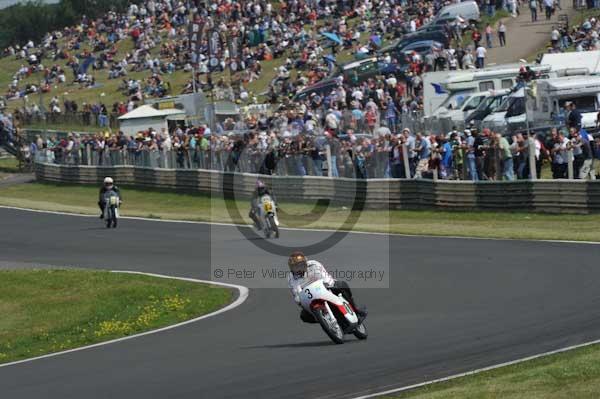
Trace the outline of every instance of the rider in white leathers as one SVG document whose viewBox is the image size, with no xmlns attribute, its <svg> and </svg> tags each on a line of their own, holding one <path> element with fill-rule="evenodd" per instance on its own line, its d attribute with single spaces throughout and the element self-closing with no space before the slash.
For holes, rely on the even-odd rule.
<svg viewBox="0 0 600 399">
<path fill-rule="evenodd" d="M 289 256 L 288 263 L 290 273 L 288 279 L 288 284 L 295 302 L 300 306 L 300 300 L 299 295 L 302 290 L 302 285 L 309 280 L 319 279 L 323 280 L 324 285 L 332 291 L 336 295 L 340 293 L 347 299 L 356 311 L 359 318 L 364 319 L 367 314 L 366 308 L 357 306 L 355 302 L 349 286 L 345 281 L 337 281 L 330 275 L 322 264 L 315 260 L 307 260 L 302 252 L 296 251 Z M 303 308 L 300 317 L 304 322 L 313 323 L 317 322 L 313 315 Z"/>
</svg>

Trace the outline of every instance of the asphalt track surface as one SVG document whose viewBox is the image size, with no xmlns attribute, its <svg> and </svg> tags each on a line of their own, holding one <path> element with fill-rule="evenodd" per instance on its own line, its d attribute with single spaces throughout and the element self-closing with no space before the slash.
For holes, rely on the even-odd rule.
<svg viewBox="0 0 600 399">
<path fill-rule="evenodd" d="M 229 312 L 169 331 L 96 348 L 0 368 L 0 388 L 2 398 L 308 398 L 348 398 L 450 375 L 600 338 L 600 301 L 598 257 L 600 246 L 565 243 L 411 237 L 351 234 L 336 246 L 318 257 L 326 262 L 355 263 L 390 259 L 390 289 L 355 289 L 358 300 L 369 307 L 368 327 L 371 335 L 366 342 L 349 338 L 345 345 L 332 345 L 318 326 L 302 323 L 286 289 L 252 289 L 247 302 Z M 256 262 L 285 265 L 285 258 L 267 254 L 242 237 L 235 227 L 123 220 L 118 230 L 104 230 L 97 219 L 0 209 L 3 234 L 0 239 L 0 267 L 52 265 L 134 270 L 210 280 L 210 259 L 226 259 L 233 264 Z M 311 241 L 328 233 L 284 230 L 281 242 L 289 245 Z"/>
</svg>

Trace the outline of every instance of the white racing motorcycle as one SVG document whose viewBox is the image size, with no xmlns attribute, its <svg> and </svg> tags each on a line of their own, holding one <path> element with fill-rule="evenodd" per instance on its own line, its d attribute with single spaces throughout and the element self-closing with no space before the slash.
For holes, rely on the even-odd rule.
<svg viewBox="0 0 600 399">
<path fill-rule="evenodd" d="M 104 211 L 106 226 L 108 228 L 117 228 L 117 221 L 119 217 L 119 211 L 120 199 L 117 193 L 113 190 L 104 193 L 105 207 L 105 213 Z"/>
<path fill-rule="evenodd" d="M 349 302 L 345 299 L 341 293 L 337 296 L 330 291 L 324 284 L 322 279 L 310 280 L 306 283 L 302 285 L 302 291 L 300 294 L 300 302 L 302 307 L 307 311 L 313 314 L 315 318 L 332 341 L 337 344 L 344 344 L 344 334 L 354 334 L 358 339 L 363 340 L 368 337 L 368 333 L 363 321 L 360 321 L 355 311 Z"/>
<path fill-rule="evenodd" d="M 279 238 L 279 221 L 278 221 L 276 205 L 273 199 L 270 195 L 266 194 L 260 198 L 259 203 L 259 217 L 262 229 L 267 239 L 269 239 L 274 232 L 275 238 Z"/>
</svg>

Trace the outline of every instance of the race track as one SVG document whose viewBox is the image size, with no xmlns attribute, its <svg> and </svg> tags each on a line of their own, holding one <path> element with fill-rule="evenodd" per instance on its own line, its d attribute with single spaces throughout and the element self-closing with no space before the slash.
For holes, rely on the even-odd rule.
<svg viewBox="0 0 600 399">
<path fill-rule="evenodd" d="M 584 244 L 391 236 L 389 253 L 381 235 L 352 234 L 318 258 L 326 262 L 354 263 L 390 257 L 390 289 L 356 289 L 357 299 L 369 307 L 369 340 L 360 343 L 350 336 L 346 345 L 332 345 L 318 326 L 301 323 L 287 289 L 252 289 L 246 302 L 232 311 L 169 331 L 96 348 L 7 367 L 0 368 L 1 397 L 8 398 L 76 398 L 348 398 L 441 377 L 600 338 L 600 269 L 597 264 L 600 246 Z M 267 255 L 243 237 L 235 227 L 131 220 L 122 220 L 119 230 L 107 231 L 96 218 L 59 215 L 0 209 L 3 233 L 0 239 L 0 267 L 47 265 L 133 270 L 210 280 L 210 259 L 226 259 L 234 265 L 246 262 L 286 265 L 284 256 Z M 310 241 L 326 232 L 284 231 L 281 243 L 291 245 Z"/>
</svg>

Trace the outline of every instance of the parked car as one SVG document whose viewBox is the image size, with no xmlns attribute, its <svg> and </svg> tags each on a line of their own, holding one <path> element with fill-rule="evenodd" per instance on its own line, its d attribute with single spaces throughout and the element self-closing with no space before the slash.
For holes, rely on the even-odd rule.
<svg viewBox="0 0 600 399">
<path fill-rule="evenodd" d="M 421 27 L 416 30 L 416 33 L 439 31 L 446 33 L 447 33 L 447 31 L 446 24 L 428 24 Z"/>
<path fill-rule="evenodd" d="M 343 75 L 344 82 L 350 82 L 354 84 L 359 84 L 371 78 L 381 75 L 386 75 L 393 74 L 399 76 L 403 76 L 409 66 L 407 56 L 410 55 L 410 51 L 399 56 L 395 56 L 396 62 L 387 63 L 382 58 L 372 57 L 362 60 L 350 63 L 343 66 L 338 70 L 334 72 L 334 76 L 339 74 Z"/>
<path fill-rule="evenodd" d="M 476 22 L 480 20 L 480 11 L 476 1 L 465 1 L 458 3 L 449 5 L 442 8 L 438 13 L 435 20 L 449 18 L 454 19 L 460 16 L 462 18 L 468 21 Z"/>
<path fill-rule="evenodd" d="M 416 32 L 408 34 L 402 37 L 397 43 L 396 47 L 403 48 L 412 43 L 421 41 L 425 41 L 429 40 L 438 42 L 442 44 L 444 48 L 448 47 L 450 43 L 450 37 L 443 31 L 427 31 L 423 32 Z"/>
<path fill-rule="evenodd" d="M 329 78 L 321 81 L 313 85 L 306 88 L 299 92 L 293 97 L 292 101 L 295 102 L 301 101 L 309 97 L 313 93 L 317 94 L 320 96 L 326 95 L 332 92 L 338 85 L 338 78 Z"/>
<path fill-rule="evenodd" d="M 423 40 L 410 43 L 402 47 L 398 46 L 398 42 L 390 46 L 383 48 L 380 52 L 380 54 L 390 53 L 398 58 L 398 59 L 403 58 L 403 54 L 415 52 L 423 56 L 434 49 L 436 50 L 440 50 L 444 48 L 443 44 L 439 42 L 432 40 Z"/>
</svg>

